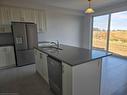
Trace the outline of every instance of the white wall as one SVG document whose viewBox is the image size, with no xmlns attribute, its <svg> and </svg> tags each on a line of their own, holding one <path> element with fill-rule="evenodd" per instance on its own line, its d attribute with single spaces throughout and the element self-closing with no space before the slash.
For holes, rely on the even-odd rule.
<svg viewBox="0 0 127 95">
<path fill-rule="evenodd" d="M 39 33 L 38 38 L 39 36 L 39 41 L 54 41 L 59 40 L 60 43 L 68 45 L 76 46 L 80 47 L 82 46 L 82 42 L 81 39 L 82 41 L 83 23 L 84 17 L 82 16 L 72 14 L 74 15 L 72 15 L 67 13 L 63 13 L 54 11 L 48 11 L 47 9 L 47 32 Z"/>
<path fill-rule="evenodd" d="M 92 29 L 91 31 L 92 23 L 92 18 L 91 20 L 92 16 L 89 14 L 88 14 L 84 15 L 84 17 L 83 22 L 84 20 L 83 25 L 82 39 L 81 42 L 83 43 L 82 46 L 84 48 L 91 49 L 91 38 L 92 34 L 91 33 Z"/>
</svg>

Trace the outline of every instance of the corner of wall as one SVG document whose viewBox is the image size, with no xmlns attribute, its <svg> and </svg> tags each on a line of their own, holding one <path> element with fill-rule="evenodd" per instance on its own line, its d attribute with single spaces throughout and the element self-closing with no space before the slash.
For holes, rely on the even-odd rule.
<svg viewBox="0 0 127 95">
<path fill-rule="evenodd" d="M 84 16 L 84 22 L 83 26 L 84 24 L 83 28 L 82 41 L 82 45 L 83 43 L 82 47 L 87 49 L 91 49 L 91 37 L 92 33 L 91 35 L 92 30 L 91 32 L 92 26 L 91 28 L 92 24 L 92 15 L 87 14 L 85 15 Z"/>
</svg>

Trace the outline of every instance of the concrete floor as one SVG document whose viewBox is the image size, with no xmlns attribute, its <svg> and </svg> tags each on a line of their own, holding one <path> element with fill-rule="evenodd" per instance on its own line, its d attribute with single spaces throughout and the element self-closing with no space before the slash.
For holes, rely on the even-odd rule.
<svg viewBox="0 0 127 95">
<path fill-rule="evenodd" d="M 36 73 L 35 69 L 35 65 L 29 65 L 27 66 L 21 67 L 8 69 L 4 70 L 1 70 L 0 73 L 0 93 L 1 93 L 0 95 L 53 95 L 49 89 L 49 88 L 45 81 L 37 74 Z"/>
<path fill-rule="evenodd" d="M 35 65 L 29 65 L 27 66 L 15 68 L 13 68 L 2 70 L 0 70 L 0 95 L 53 95 L 45 81 L 37 74 L 36 75 Z M 103 65 L 102 78 L 101 95 L 127 95 L 127 60 L 119 58 L 113 57 L 108 57 L 103 59 Z"/>
<path fill-rule="evenodd" d="M 102 94 L 100 95 L 127 95 L 127 59 L 124 59 L 116 57 L 111 56 L 109 57 L 103 59 L 102 78 L 102 84 L 101 88 L 102 86 L 101 92 Z"/>
</svg>

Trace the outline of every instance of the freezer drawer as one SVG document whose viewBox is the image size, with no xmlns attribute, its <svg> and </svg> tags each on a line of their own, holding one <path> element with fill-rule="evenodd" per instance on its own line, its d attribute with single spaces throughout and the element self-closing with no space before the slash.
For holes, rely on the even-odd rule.
<svg viewBox="0 0 127 95">
<path fill-rule="evenodd" d="M 16 51 L 17 62 L 17 66 L 21 66 L 30 64 L 35 63 L 34 52 L 33 50 L 25 50 L 23 51 Z"/>
</svg>

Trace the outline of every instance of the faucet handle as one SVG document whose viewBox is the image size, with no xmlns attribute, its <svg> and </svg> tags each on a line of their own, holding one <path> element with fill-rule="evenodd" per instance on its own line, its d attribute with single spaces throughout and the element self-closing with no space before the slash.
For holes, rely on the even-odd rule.
<svg viewBox="0 0 127 95">
<path fill-rule="evenodd" d="M 59 48 L 59 41 L 57 39 L 57 48 Z"/>
</svg>

